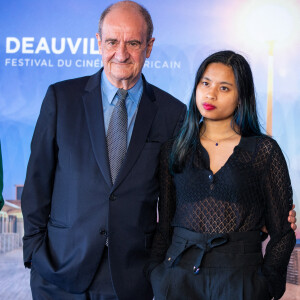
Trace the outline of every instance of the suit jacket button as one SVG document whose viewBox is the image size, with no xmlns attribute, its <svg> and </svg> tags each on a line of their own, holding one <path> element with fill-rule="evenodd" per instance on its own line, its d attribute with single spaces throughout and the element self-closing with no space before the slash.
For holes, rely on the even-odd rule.
<svg viewBox="0 0 300 300">
<path fill-rule="evenodd" d="M 110 201 L 115 201 L 116 200 L 116 196 L 112 193 L 109 198 Z"/>
<path fill-rule="evenodd" d="M 106 237 L 107 234 L 105 230 L 101 229 L 100 228 L 100 233 L 101 235 L 105 235 Z"/>
</svg>

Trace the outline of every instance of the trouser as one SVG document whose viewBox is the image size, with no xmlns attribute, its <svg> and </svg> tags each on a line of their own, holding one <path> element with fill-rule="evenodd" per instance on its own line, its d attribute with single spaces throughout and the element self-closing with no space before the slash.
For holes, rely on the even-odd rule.
<svg viewBox="0 0 300 300">
<path fill-rule="evenodd" d="M 30 282 L 33 300 L 118 300 L 113 287 L 109 265 L 108 258 L 108 250 L 109 249 L 105 248 L 99 267 L 91 284 L 87 291 L 83 293 L 79 294 L 73 294 L 66 291 L 47 281 L 40 276 L 37 270 L 32 265 L 31 272 Z M 82 276 L 86 276 L 83 273 Z"/>
<path fill-rule="evenodd" d="M 224 234 L 203 234 L 194 232 L 181 228 L 175 228 L 172 240 L 172 243 L 167 252 L 165 260 L 152 271 L 151 276 L 151 281 L 154 293 L 155 300 L 163 300 L 167 299 L 176 300 L 198 300 L 266 300 L 271 299 L 268 287 L 268 281 L 261 272 L 261 268 L 263 260 L 261 249 L 261 238 L 259 232 L 243 232 Z"/>
</svg>

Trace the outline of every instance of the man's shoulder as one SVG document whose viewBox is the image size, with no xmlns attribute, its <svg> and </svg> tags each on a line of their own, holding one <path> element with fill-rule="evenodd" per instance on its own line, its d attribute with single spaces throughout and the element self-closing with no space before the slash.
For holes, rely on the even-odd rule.
<svg viewBox="0 0 300 300">
<path fill-rule="evenodd" d="M 53 95 L 62 102 L 65 103 L 65 101 L 69 102 L 69 100 L 72 100 L 72 104 L 76 99 L 81 99 L 82 96 L 98 87 L 99 88 L 100 81 L 99 72 L 90 76 L 78 77 L 79 78 L 69 79 L 57 82 L 50 85 L 47 91 L 47 95 L 49 96 Z"/>
<path fill-rule="evenodd" d="M 91 90 L 99 86 L 100 82 L 101 72 L 101 70 L 100 70 L 94 74 L 87 76 L 80 77 L 71 79 L 69 79 L 57 82 L 51 85 L 52 86 L 56 89 L 61 90 L 66 90 L 72 89 L 77 91 L 86 89 L 87 90 Z"/>
<path fill-rule="evenodd" d="M 85 77 L 81 77 L 70 79 L 65 80 L 54 83 L 53 85 L 55 89 L 60 89 L 77 88 L 84 88 L 91 77 L 92 76 L 83 76 Z"/>
</svg>

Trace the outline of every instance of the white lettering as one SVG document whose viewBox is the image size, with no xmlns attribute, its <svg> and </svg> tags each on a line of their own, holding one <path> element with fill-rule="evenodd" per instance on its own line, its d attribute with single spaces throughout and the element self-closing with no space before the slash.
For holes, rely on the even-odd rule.
<svg viewBox="0 0 300 300">
<path fill-rule="evenodd" d="M 88 52 L 88 40 L 89 39 L 85 38 L 83 40 L 83 54 L 87 54 Z"/>
<path fill-rule="evenodd" d="M 57 66 L 60 67 L 66 66 L 67 67 L 71 67 L 72 63 L 72 60 L 67 60 L 59 59 L 57 62 Z"/>
<path fill-rule="evenodd" d="M 158 60 L 154 61 L 147 60 L 144 64 L 144 68 L 154 68 L 158 69 L 162 68 L 179 69 L 181 68 L 181 62 L 179 61 L 162 61 Z"/>
<path fill-rule="evenodd" d="M 154 62 L 155 68 L 160 68 L 161 62 L 160 61 L 156 61 Z"/>
<path fill-rule="evenodd" d="M 5 61 L 5 66 L 9 66 L 7 65 L 11 64 L 11 59 L 10 58 L 6 58 Z"/>
<path fill-rule="evenodd" d="M 179 60 L 178 62 L 176 61 L 175 60 L 172 68 L 176 68 L 180 69 L 181 67 L 181 63 Z"/>
<path fill-rule="evenodd" d="M 20 38 L 14 37 L 6 37 L 6 53 L 16 53 L 20 51 L 24 54 L 38 54 L 42 53 L 51 54 L 61 54 L 66 51 L 66 47 L 70 50 L 71 54 L 76 54 L 81 51 L 82 54 L 87 55 L 99 55 L 99 51 L 97 45 L 97 40 L 94 38 L 81 38 L 73 39 L 69 37 L 67 38 L 64 37 L 59 39 L 53 36 L 49 41 L 46 37 L 41 37 L 40 39 L 36 39 L 33 37 L 24 37 Z"/>
<path fill-rule="evenodd" d="M 19 39 L 18 39 L 14 37 L 7 37 L 6 40 L 6 53 L 15 53 L 19 51 L 21 43 L 20 43 Z M 14 43 L 14 48 L 12 48 L 12 43 Z"/>
<path fill-rule="evenodd" d="M 36 55 L 37 54 L 41 51 L 45 51 L 48 54 L 50 54 L 50 50 L 46 40 L 46 38 L 42 37 L 44 38 L 41 38 L 35 51 Z"/>
<path fill-rule="evenodd" d="M 75 62 L 75 66 L 78 67 L 82 67 L 82 60 L 76 60 Z"/>
<path fill-rule="evenodd" d="M 169 66 L 167 62 L 165 61 L 164 60 L 162 67 L 163 68 L 169 68 Z"/>
<path fill-rule="evenodd" d="M 102 61 L 100 59 L 90 60 L 83 60 L 79 59 L 75 61 L 75 66 L 79 68 L 84 67 L 92 67 L 97 68 L 102 67 Z"/>
<path fill-rule="evenodd" d="M 12 66 L 17 66 L 17 59 L 15 58 L 16 59 L 12 59 Z"/>
<path fill-rule="evenodd" d="M 54 54 L 62 54 L 65 50 L 65 38 L 61 38 L 61 45 L 60 49 L 57 49 L 56 44 L 56 38 L 52 38 L 51 41 L 51 49 Z"/>
<path fill-rule="evenodd" d="M 5 66 L 11 65 L 13 67 L 24 67 L 22 66 L 29 67 L 53 67 L 52 61 L 49 59 L 50 60 L 42 59 L 34 59 L 24 58 L 16 59 L 18 58 L 9 59 L 11 58 L 6 58 L 5 61 Z"/>
<path fill-rule="evenodd" d="M 62 59 L 58 59 L 57 64 L 58 67 L 62 67 L 64 64 L 64 60 Z"/>
<path fill-rule="evenodd" d="M 33 48 L 33 46 L 34 38 L 32 37 L 26 37 L 22 38 L 22 53 L 29 54 L 35 53 L 34 52 L 34 50 L 29 48 Z"/>
<path fill-rule="evenodd" d="M 72 54 L 76 54 L 78 50 L 79 46 L 81 42 L 82 38 L 78 38 L 77 37 L 76 42 L 74 46 L 72 39 L 71 38 L 67 38 L 67 42 L 69 46 L 70 50 Z"/>
</svg>

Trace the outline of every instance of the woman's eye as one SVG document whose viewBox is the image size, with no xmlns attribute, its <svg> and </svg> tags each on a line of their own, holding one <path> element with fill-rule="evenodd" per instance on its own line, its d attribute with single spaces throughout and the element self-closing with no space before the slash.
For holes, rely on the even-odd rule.
<svg viewBox="0 0 300 300">
<path fill-rule="evenodd" d="M 222 86 L 221 89 L 223 91 L 228 91 L 229 90 L 228 87 Z"/>
</svg>

